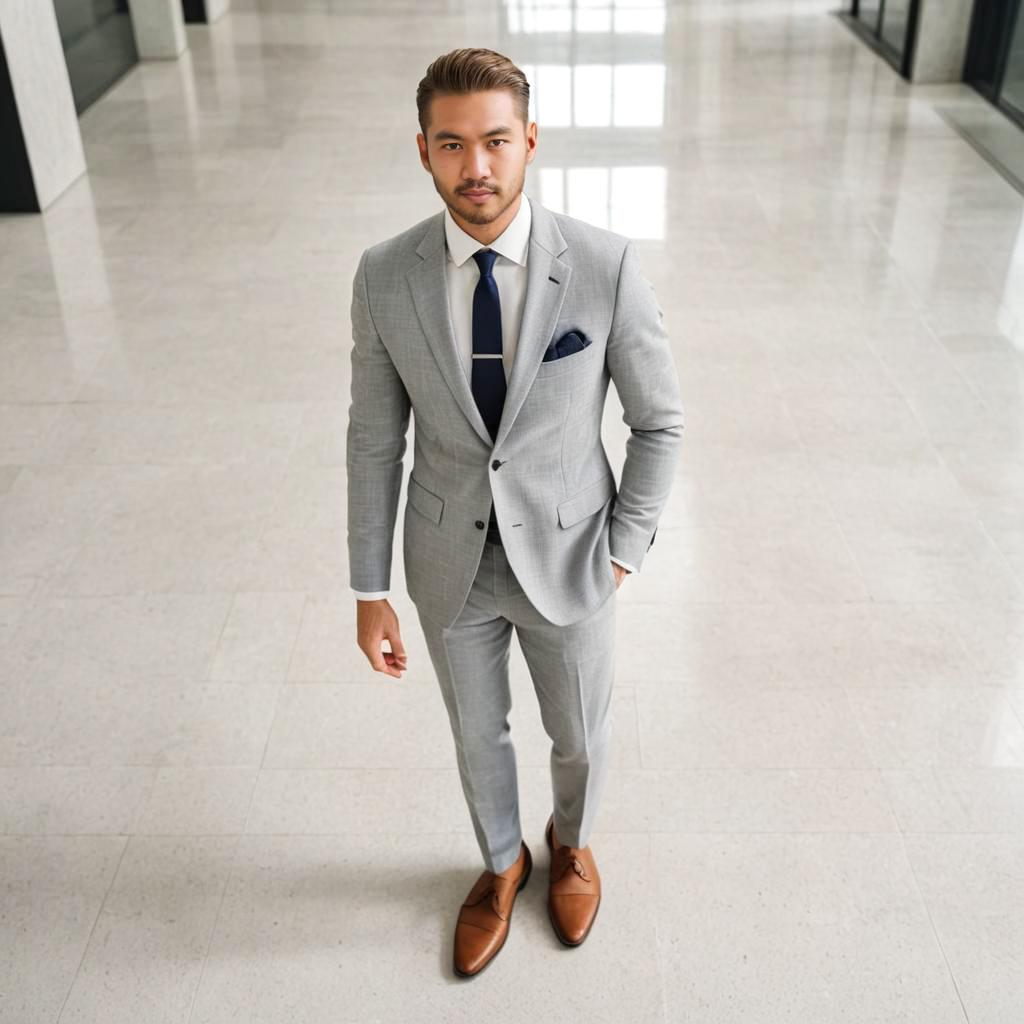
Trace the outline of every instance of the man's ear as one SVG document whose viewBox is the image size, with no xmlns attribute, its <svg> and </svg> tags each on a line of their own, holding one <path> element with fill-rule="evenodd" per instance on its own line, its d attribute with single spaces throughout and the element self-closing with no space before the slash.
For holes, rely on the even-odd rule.
<svg viewBox="0 0 1024 1024">
<path fill-rule="evenodd" d="M 418 154 L 420 158 L 422 167 L 429 172 L 431 171 L 429 163 L 429 156 L 426 149 L 426 141 L 422 133 L 417 133 L 416 137 Z"/>
</svg>

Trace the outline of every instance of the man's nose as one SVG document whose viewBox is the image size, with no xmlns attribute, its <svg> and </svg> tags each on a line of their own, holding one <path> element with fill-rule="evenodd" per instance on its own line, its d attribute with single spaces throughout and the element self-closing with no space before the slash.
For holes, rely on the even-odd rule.
<svg viewBox="0 0 1024 1024">
<path fill-rule="evenodd" d="M 486 155 L 480 155 L 470 154 L 464 167 L 464 173 L 467 179 L 474 183 L 483 183 L 489 176 L 489 164 Z"/>
</svg>

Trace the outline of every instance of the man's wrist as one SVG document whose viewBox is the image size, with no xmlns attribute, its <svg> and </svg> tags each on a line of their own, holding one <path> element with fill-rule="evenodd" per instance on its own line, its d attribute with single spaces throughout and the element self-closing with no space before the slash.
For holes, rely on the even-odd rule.
<svg viewBox="0 0 1024 1024">
<path fill-rule="evenodd" d="M 630 573 L 635 573 L 637 570 L 631 564 L 623 562 L 614 556 L 610 556 L 612 562 L 618 565 Z"/>
</svg>

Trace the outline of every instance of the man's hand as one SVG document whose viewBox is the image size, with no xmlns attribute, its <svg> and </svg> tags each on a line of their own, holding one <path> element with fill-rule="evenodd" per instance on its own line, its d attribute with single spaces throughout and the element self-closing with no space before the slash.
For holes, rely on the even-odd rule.
<svg viewBox="0 0 1024 1024">
<path fill-rule="evenodd" d="M 626 576 L 630 574 L 630 571 L 613 561 L 612 565 L 615 572 L 616 580 L 616 589 L 618 589 L 621 584 L 622 579 Z"/>
<path fill-rule="evenodd" d="M 377 600 L 357 600 L 357 642 L 375 670 L 399 678 L 406 667 L 406 656 L 400 636 L 398 617 L 386 598 Z M 390 651 L 382 649 L 382 642 L 386 638 L 390 644 Z"/>
</svg>

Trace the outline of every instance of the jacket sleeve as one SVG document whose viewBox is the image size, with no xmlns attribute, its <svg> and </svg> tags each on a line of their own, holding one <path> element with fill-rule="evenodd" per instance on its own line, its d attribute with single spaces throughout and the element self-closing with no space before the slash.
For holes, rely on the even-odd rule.
<svg viewBox="0 0 1024 1024">
<path fill-rule="evenodd" d="M 411 405 L 406 388 L 373 323 L 366 280 L 367 252 L 362 252 L 353 282 L 352 303 L 351 397 L 346 442 L 349 573 L 351 590 L 367 593 L 389 590 L 393 539 L 403 475 L 403 463 Z"/>
<path fill-rule="evenodd" d="M 653 286 L 643 274 L 633 240 L 627 241 L 620 266 L 612 325 L 607 345 L 606 361 L 624 410 L 623 421 L 632 429 L 626 444 L 626 456 L 612 513 L 609 540 L 611 555 L 640 569 L 645 555 L 653 543 L 659 518 L 665 506 L 674 480 L 684 426 L 684 413 L 677 370 Z"/>
</svg>

